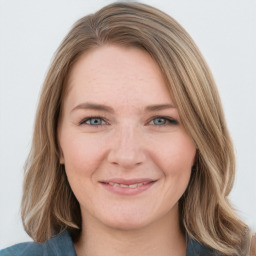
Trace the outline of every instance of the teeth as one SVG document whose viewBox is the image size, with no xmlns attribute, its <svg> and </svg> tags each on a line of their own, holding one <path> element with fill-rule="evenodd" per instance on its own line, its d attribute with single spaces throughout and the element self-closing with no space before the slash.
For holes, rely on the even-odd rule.
<svg viewBox="0 0 256 256">
<path fill-rule="evenodd" d="M 128 188 L 126 187 L 132 188 L 136 188 L 146 184 L 148 184 L 148 182 L 138 183 L 129 185 L 125 184 L 122 184 L 110 182 L 108 184 L 115 187 L 119 187 Z"/>
<path fill-rule="evenodd" d="M 133 184 L 128 186 L 131 188 L 135 188 L 139 185 L 137 184 Z"/>
</svg>

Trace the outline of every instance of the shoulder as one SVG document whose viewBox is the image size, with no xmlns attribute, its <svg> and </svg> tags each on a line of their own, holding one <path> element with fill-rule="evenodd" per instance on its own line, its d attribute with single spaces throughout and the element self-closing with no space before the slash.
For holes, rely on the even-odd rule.
<svg viewBox="0 0 256 256">
<path fill-rule="evenodd" d="M 211 256 L 226 256 L 217 252 L 217 251 L 203 245 L 197 241 L 192 239 L 188 236 L 187 237 L 187 247 L 186 256 L 206 256 L 204 255 Z"/>
<path fill-rule="evenodd" d="M 67 231 L 65 231 L 60 234 L 50 239 L 44 243 L 40 244 L 41 243 L 30 242 L 17 244 L 15 245 L 2 250 L 0 250 L 0 256 L 45 256 L 49 255 L 54 256 L 76 256 L 74 245 L 70 236 Z"/>
</svg>

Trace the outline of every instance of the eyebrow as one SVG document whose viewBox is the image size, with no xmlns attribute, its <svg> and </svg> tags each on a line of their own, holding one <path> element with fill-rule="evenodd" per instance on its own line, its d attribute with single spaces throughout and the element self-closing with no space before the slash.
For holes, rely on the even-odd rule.
<svg viewBox="0 0 256 256">
<path fill-rule="evenodd" d="M 145 111 L 149 112 L 161 110 L 173 108 L 175 108 L 173 105 L 169 104 L 161 104 L 159 105 L 151 105 L 146 107 L 145 110 Z"/>
<path fill-rule="evenodd" d="M 71 112 L 72 112 L 79 109 L 83 109 L 96 110 L 103 111 L 111 113 L 113 113 L 115 112 L 113 108 L 109 106 L 102 104 L 93 103 L 87 102 L 88 103 L 83 103 L 78 105 L 71 110 Z M 146 107 L 145 107 L 144 111 L 146 112 L 150 112 L 162 110 L 166 109 L 175 108 L 177 108 L 170 104 L 159 104 L 155 105 L 150 105 Z"/>
<path fill-rule="evenodd" d="M 83 103 L 78 105 L 71 110 L 72 113 L 74 110 L 81 109 L 86 109 L 97 110 L 104 111 L 112 113 L 114 113 L 114 109 L 111 107 L 106 105 L 94 103 L 87 102 L 89 103 Z"/>
</svg>

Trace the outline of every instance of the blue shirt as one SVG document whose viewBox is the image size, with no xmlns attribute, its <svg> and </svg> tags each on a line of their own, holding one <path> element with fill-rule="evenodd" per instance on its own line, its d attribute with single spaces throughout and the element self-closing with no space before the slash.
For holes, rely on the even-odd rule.
<svg viewBox="0 0 256 256">
<path fill-rule="evenodd" d="M 56 236 L 41 244 L 33 242 L 20 243 L 2 250 L 0 250 L 0 256 L 76 256 L 76 254 L 73 242 L 68 232 L 66 231 Z M 221 255 L 216 253 L 214 255 L 214 250 L 208 248 L 202 245 L 196 241 L 191 239 L 188 237 L 187 247 L 186 252 L 186 256 L 211 256 L 216 255 L 214 256 Z"/>
</svg>

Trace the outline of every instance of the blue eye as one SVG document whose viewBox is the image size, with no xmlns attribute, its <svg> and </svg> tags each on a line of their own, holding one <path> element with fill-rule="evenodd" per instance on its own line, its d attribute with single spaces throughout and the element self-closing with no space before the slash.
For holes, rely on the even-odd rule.
<svg viewBox="0 0 256 256">
<path fill-rule="evenodd" d="M 92 118 L 88 120 L 90 125 L 101 125 L 103 121 L 102 119 L 98 118 Z"/>
<path fill-rule="evenodd" d="M 154 118 L 153 121 L 154 124 L 157 125 L 165 125 L 167 121 L 165 118 L 157 117 L 159 118 Z"/>
<path fill-rule="evenodd" d="M 86 124 L 84 125 L 96 126 L 100 126 L 104 124 L 106 124 L 106 123 L 102 118 L 98 117 L 89 117 L 91 118 L 87 118 L 81 121 L 80 124 L 81 125 Z"/>
<path fill-rule="evenodd" d="M 170 118 L 160 117 L 156 117 L 152 119 L 151 124 L 158 126 L 176 125 L 178 124 L 178 121 Z"/>
</svg>

